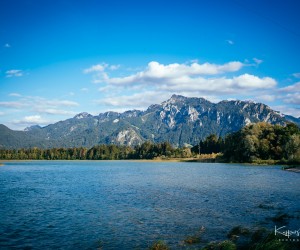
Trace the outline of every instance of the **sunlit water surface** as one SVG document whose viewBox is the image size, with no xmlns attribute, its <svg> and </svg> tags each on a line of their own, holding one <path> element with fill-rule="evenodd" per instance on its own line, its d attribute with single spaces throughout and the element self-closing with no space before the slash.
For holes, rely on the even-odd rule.
<svg viewBox="0 0 300 250">
<path fill-rule="evenodd" d="M 287 213 L 291 218 L 283 222 L 291 228 L 300 228 L 300 174 L 282 171 L 279 166 L 252 166 L 233 164 L 179 163 L 168 162 L 164 163 L 119 161 L 34 161 L 32 162 L 9 162 L 0 168 L 0 249 L 141 249 L 147 249 L 156 240 L 163 240 L 174 249 L 185 249 L 184 239 L 198 231 L 203 226 L 206 230 L 203 236 L 203 241 L 224 240 L 232 227 L 239 225 L 249 228 L 264 227 L 273 231 L 276 224 L 271 218 L 282 213 Z"/>
</svg>

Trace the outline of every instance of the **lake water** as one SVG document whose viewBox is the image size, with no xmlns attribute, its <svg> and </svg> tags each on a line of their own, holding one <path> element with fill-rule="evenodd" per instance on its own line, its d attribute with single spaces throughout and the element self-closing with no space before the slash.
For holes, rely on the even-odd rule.
<svg viewBox="0 0 300 250">
<path fill-rule="evenodd" d="M 173 249 L 188 249 L 182 242 L 186 237 L 192 235 L 203 226 L 206 230 L 203 236 L 204 241 L 225 240 L 227 232 L 233 227 L 239 225 L 252 229 L 261 226 L 273 231 L 276 224 L 271 218 L 280 213 L 287 213 L 291 217 L 283 223 L 291 229 L 300 229 L 300 174 L 280 170 L 280 166 L 251 166 L 235 164 L 181 163 L 168 162 L 164 163 L 119 161 L 35 161 L 31 162 L 9 162 L 0 168 L 0 249 L 146 249 L 159 239 L 163 240 Z"/>
</svg>

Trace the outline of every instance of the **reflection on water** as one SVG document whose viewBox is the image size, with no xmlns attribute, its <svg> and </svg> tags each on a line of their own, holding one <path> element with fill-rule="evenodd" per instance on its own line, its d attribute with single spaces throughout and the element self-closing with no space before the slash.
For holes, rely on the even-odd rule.
<svg viewBox="0 0 300 250">
<path fill-rule="evenodd" d="M 237 225 L 250 228 L 262 226 L 272 230 L 276 224 L 271 218 L 280 213 L 288 213 L 289 219 L 280 223 L 286 223 L 292 228 L 300 227 L 299 174 L 283 171 L 278 167 L 251 166 L 232 164 L 127 162 L 125 161 L 79 162 L 28 162 L 8 163 L 0 169 L 0 249 L 9 249 L 13 247 L 23 249 L 96 249 L 101 246 L 105 249 L 145 249 L 157 240 L 162 239 L 175 249 L 185 248 L 181 243 L 188 235 L 192 235 L 202 226 L 206 228 L 205 241 L 222 240 L 231 228 Z"/>
</svg>

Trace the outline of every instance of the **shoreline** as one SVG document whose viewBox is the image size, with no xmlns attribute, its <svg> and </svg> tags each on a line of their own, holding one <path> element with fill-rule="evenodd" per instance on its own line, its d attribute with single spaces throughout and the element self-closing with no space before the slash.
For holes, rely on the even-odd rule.
<svg viewBox="0 0 300 250">
<path fill-rule="evenodd" d="M 37 161 L 46 162 L 57 162 L 61 161 L 70 162 L 107 162 L 112 161 L 127 162 L 125 161 L 134 162 L 191 162 L 194 160 L 191 158 L 173 158 L 169 159 L 123 159 L 105 160 L 82 160 L 78 159 L 72 160 L 41 160 L 37 159 L 19 160 L 1 160 L 0 158 L 0 166 L 6 163 L 13 162 L 39 162 Z"/>
<path fill-rule="evenodd" d="M 42 161 L 54 161 L 52 162 L 59 161 L 66 161 L 73 162 L 77 161 L 88 162 L 95 162 L 114 161 L 119 161 L 142 162 L 207 162 L 215 162 L 215 158 L 195 158 L 191 157 L 185 158 L 166 158 L 156 157 L 158 158 L 148 159 L 110 159 L 96 160 L 92 160 L 82 159 L 84 160 L 78 159 L 71 160 L 65 159 L 50 160 L 42 159 L 25 159 L 21 160 L 15 159 L 17 160 L 11 159 L 8 160 L 4 159 L 0 159 L 0 164 L 4 164 L 6 162 L 23 162 Z"/>
<path fill-rule="evenodd" d="M 97 160 L 85 159 L 49 159 L 51 160 L 43 159 L 0 159 L 0 164 L 2 164 L 6 162 L 23 162 L 42 161 L 68 161 L 73 162 L 78 161 L 95 162 L 100 161 L 98 162 L 109 161 L 117 161 L 144 162 L 192 162 L 213 163 L 222 163 L 224 162 L 219 162 L 217 158 L 218 154 L 212 154 L 203 154 L 199 157 L 200 156 L 196 157 L 163 157 L 157 157 L 150 159 L 101 159 Z"/>
<path fill-rule="evenodd" d="M 65 160 L 61 159 L 57 160 L 32 159 L 20 160 L 12 160 L 0 159 L 0 166 L 4 166 L 6 164 L 4 163 L 19 162 L 39 162 L 37 161 L 44 162 L 58 162 L 62 161 L 67 162 L 107 162 L 111 161 L 128 162 L 173 162 L 204 163 L 214 163 L 237 164 L 243 164 L 256 166 L 276 166 L 283 165 L 282 169 L 287 171 L 298 172 L 300 173 L 300 165 L 294 164 L 295 165 L 290 165 L 283 163 L 271 161 L 269 163 L 268 161 L 262 162 L 251 162 L 253 163 L 245 162 L 229 162 L 219 161 L 215 159 L 217 158 L 191 158 L 193 157 L 185 158 L 163 158 L 157 157 L 159 158 L 149 159 L 119 159 L 109 160 L 111 159 L 103 160 L 83 160 L 79 159 L 69 160 Z"/>
</svg>

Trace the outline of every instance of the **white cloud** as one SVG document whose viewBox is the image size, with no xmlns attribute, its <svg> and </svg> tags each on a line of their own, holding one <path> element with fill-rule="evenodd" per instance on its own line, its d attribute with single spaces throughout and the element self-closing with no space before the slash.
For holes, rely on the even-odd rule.
<svg viewBox="0 0 300 250">
<path fill-rule="evenodd" d="M 184 76 L 214 75 L 222 74 L 229 72 L 235 72 L 241 69 L 245 65 L 239 61 L 235 61 L 220 65 L 216 64 L 206 63 L 200 64 L 195 62 L 188 64 L 181 64 L 175 63 L 166 65 L 153 61 L 148 64 L 146 69 L 135 74 L 123 77 L 117 77 L 111 78 L 105 70 L 108 66 L 99 65 L 95 65 L 89 68 L 84 71 L 85 73 L 96 72 L 93 79 L 92 83 L 104 83 L 118 85 L 148 84 L 159 84 L 159 81 L 163 79 L 175 79 Z"/>
<path fill-rule="evenodd" d="M 9 125 L 10 123 L 13 128 L 18 129 L 22 129 L 25 127 L 37 124 L 42 125 L 46 125 L 50 123 L 56 122 L 64 116 L 68 118 L 75 115 L 77 112 L 74 111 L 74 107 L 78 107 L 80 105 L 76 102 L 68 100 L 48 99 L 42 97 L 34 96 L 16 96 L 17 101 L 6 101 L 0 102 L 0 111 L 4 113 L 5 111 L 5 115 L 12 115 L 12 112 L 15 119 L 16 120 L 10 119 Z M 11 109 L 7 112 L 6 109 Z M 53 118 L 49 119 L 50 115 Z M 33 113 L 35 115 L 29 115 Z M 21 115 L 24 118 L 20 118 Z"/>
<path fill-rule="evenodd" d="M 281 88 L 278 90 L 285 92 L 294 92 L 299 91 L 300 93 L 300 82 L 298 82 L 292 85 L 286 86 L 288 87 Z"/>
<path fill-rule="evenodd" d="M 25 127 L 29 127 L 35 125 L 45 126 L 46 125 L 57 122 L 58 121 L 54 119 L 54 120 L 45 119 L 45 118 L 39 115 L 29 115 L 19 119 L 13 120 L 10 124 L 13 129 L 19 130 L 23 130 Z"/>
<path fill-rule="evenodd" d="M 257 64 L 255 65 L 259 65 L 264 62 L 263 61 L 263 60 L 255 58 L 253 58 L 253 61 Z"/>
<path fill-rule="evenodd" d="M 113 91 L 116 95 L 116 92 L 120 92 L 120 88 L 116 89 L 115 87 L 110 85 L 108 85 L 98 88 L 98 91 L 101 92 L 105 93 L 106 92 L 111 92 Z"/>
<path fill-rule="evenodd" d="M 299 117 L 300 119 L 300 110 L 299 108 L 291 107 L 293 106 L 281 105 L 275 105 L 277 106 L 272 106 L 270 107 L 274 110 L 280 111 L 282 114 L 291 115 L 295 117 Z"/>
<path fill-rule="evenodd" d="M 6 71 L 6 77 L 19 77 L 23 76 L 23 71 L 21 70 L 12 69 L 14 70 L 10 70 Z"/>
<path fill-rule="evenodd" d="M 18 93 L 10 93 L 9 96 L 16 97 L 21 97 L 22 95 Z"/>
<path fill-rule="evenodd" d="M 279 94 L 279 98 L 285 103 L 297 105 L 300 105 L 300 82 L 297 82 L 297 83 L 281 88 L 280 87 L 277 91 Z"/>
<path fill-rule="evenodd" d="M 11 45 L 7 43 L 3 46 L 6 48 L 10 48 L 11 46 Z"/>
<path fill-rule="evenodd" d="M 98 73 L 94 75 L 92 82 L 95 83 L 100 83 L 107 82 L 109 80 L 109 76 L 108 75 L 106 72 L 98 72 Z"/>
<path fill-rule="evenodd" d="M 234 45 L 234 42 L 231 40 L 226 40 L 227 43 L 231 45 Z"/>
<path fill-rule="evenodd" d="M 99 64 L 91 66 L 91 67 L 84 70 L 83 72 L 86 74 L 94 72 L 103 72 L 105 69 L 106 68 L 108 67 L 108 64 L 102 63 L 104 64 Z"/>
<path fill-rule="evenodd" d="M 249 91 L 255 91 L 264 89 L 268 89 L 272 88 L 276 86 L 276 81 L 273 79 L 268 77 L 260 78 L 259 77 L 247 74 L 244 74 L 239 76 L 231 78 L 227 78 L 223 77 L 219 78 L 210 78 L 196 77 L 198 78 L 183 77 L 175 79 L 171 82 L 165 82 L 160 85 L 157 89 L 172 91 L 176 93 L 179 91 L 194 92 L 198 92 L 204 94 L 214 95 L 223 94 L 249 94 Z"/>
<path fill-rule="evenodd" d="M 119 107 L 125 107 L 139 109 L 144 109 L 148 107 L 153 104 L 162 102 L 170 97 L 169 93 L 163 93 L 157 96 L 157 92 L 153 91 L 146 91 L 142 93 L 137 93 L 130 95 L 126 95 L 115 97 L 117 96 L 108 97 L 101 100 L 97 101 L 98 103 L 108 105 L 106 106 Z"/>
<path fill-rule="evenodd" d="M 91 66 L 91 67 L 84 70 L 83 73 L 87 74 L 92 73 L 93 73 L 93 78 L 92 82 L 95 83 L 101 83 L 109 81 L 109 77 L 107 72 L 105 71 L 114 71 L 120 68 L 120 65 L 110 65 L 106 63 L 101 63 L 103 64 L 99 64 Z"/>
<path fill-rule="evenodd" d="M 14 119 L 13 124 L 18 125 L 28 126 L 35 125 L 46 125 L 50 123 L 50 121 L 43 118 L 39 115 L 32 115 L 30 116 L 26 116 L 20 120 L 15 120 Z"/>
<path fill-rule="evenodd" d="M 107 80 L 108 83 L 114 85 L 128 85 L 137 84 L 149 86 L 156 86 L 159 90 L 180 91 L 185 91 L 189 92 L 194 91 L 201 91 L 212 94 L 219 93 L 236 93 L 242 90 L 248 90 L 267 89 L 275 87 L 277 83 L 274 79 L 267 77 L 260 78 L 254 75 L 246 74 L 229 78 L 222 76 L 218 76 L 211 78 L 206 75 L 217 75 L 229 72 L 235 72 L 239 70 L 243 67 L 243 63 L 234 61 L 221 65 L 206 63 L 203 64 L 193 63 L 189 65 L 185 64 L 174 64 L 164 65 L 157 62 L 150 62 L 146 70 L 138 72 L 138 73 L 120 78 L 111 78 Z"/>
<path fill-rule="evenodd" d="M 103 72 L 107 69 L 112 71 L 116 70 L 120 68 L 120 65 L 110 65 L 106 63 L 100 63 L 102 64 L 98 64 L 91 66 L 92 67 L 86 69 L 83 71 L 85 74 L 98 72 Z"/>
<path fill-rule="evenodd" d="M 292 75 L 296 78 L 300 78 L 300 72 L 298 72 L 293 74 Z"/>
<path fill-rule="evenodd" d="M 237 72 L 245 66 L 256 66 L 253 64 L 245 64 L 238 61 L 234 61 L 223 64 L 204 63 L 200 63 L 196 60 L 183 63 L 162 64 L 158 62 L 152 61 L 142 71 L 141 69 L 136 73 L 129 73 L 121 77 L 112 77 L 105 71 L 95 75 L 93 82 L 98 82 L 102 84 L 98 91 L 107 96 L 97 103 L 115 108 L 124 106 L 136 108 L 145 107 L 154 103 L 159 103 L 167 99 L 173 94 L 180 94 L 186 96 L 195 96 L 204 97 L 212 101 L 218 101 L 222 99 L 233 98 L 242 99 L 240 98 L 255 99 L 260 95 L 260 100 L 271 101 L 275 99 L 275 95 L 271 93 L 263 93 L 267 91 L 275 91 L 277 83 L 276 80 L 270 77 L 261 77 L 250 74 L 240 74 Z M 261 63 L 260 59 L 256 59 L 257 63 Z"/>
<path fill-rule="evenodd" d="M 65 100 L 47 100 L 43 98 L 37 98 L 36 101 L 38 102 L 42 105 L 44 105 L 56 107 L 62 106 L 71 107 L 75 107 L 79 106 L 79 103 L 73 101 Z"/>
<path fill-rule="evenodd" d="M 120 68 L 120 65 L 112 65 L 108 68 L 113 71 L 114 70 L 116 70 Z"/>
<path fill-rule="evenodd" d="M 87 92 L 86 93 L 90 90 L 87 88 L 81 88 L 82 93 L 83 92 Z"/>
<path fill-rule="evenodd" d="M 24 117 L 24 121 L 30 123 L 44 123 L 45 121 L 46 120 L 42 119 L 42 117 L 38 115 L 34 115 L 32 116 L 28 116 Z"/>
<path fill-rule="evenodd" d="M 275 87 L 277 83 L 273 78 L 267 77 L 260 78 L 256 76 L 248 74 L 243 74 L 243 75 L 236 77 L 233 78 L 233 85 L 237 84 L 236 85 L 242 88 L 251 89 L 251 88 L 260 89 L 267 89 Z"/>
<path fill-rule="evenodd" d="M 160 84 L 160 82 L 163 82 L 175 80 L 175 81 L 181 78 L 193 77 L 201 75 L 216 75 L 228 72 L 235 72 L 241 69 L 244 65 L 243 63 L 236 61 L 231 62 L 221 65 L 206 63 L 200 64 L 195 62 L 191 64 L 179 64 L 177 63 L 166 65 L 158 63 L 159 62 L 151 61 L 146 69 L 135 74 L 123 77 L 101 79 L 101 82 L 105 82 L 110 84 L 119 85 L 145 84 Z"/>
<path fill-rule="evenodd" d="M 295 92 L 297 93 L 287 94 L 284 98 L 284 102 L 287 103 L 300 105 L 300 92 Z"/>
<path fill-rule="evenodd" d="M 27 106 L 24 102 L 19 101 L 15 102 L 11 102 L 3 101 L 5 102 L 0 102 L 0 107 L 9 108 L 14 108 L 19 109 L 24 107 Z"/>
<path fill-rule="evenodd" d="M 20 98 L 16 101 L 10 101 L 0 102 L 0 107 L 5 108 L 15 109 L 21 111 L 32 111 L 40 113 L 50 114 L 65 115 L 72 115 L 75 113 L 72 111 L 67 109 L 73 108 L 79 106 L 79 103 L 73 101 L 67 100 L 58 100 L 56 99 L 50 100 L 40 97 L 34 96 L 36 97 L 25 96 Z"/>
<path fill-rule="evenodd" d="M 256 97 L 256 101 L 257 100 L 261 102 L 272 102 L 278 98 L 274 95 L 270 95 L 266 94 L 265 95 L 261 95 Z"/>
<path fill-rule="evenodd" d="M 10 119 L 10 128 L 18 129 L 22 129 L 29 126 L 38 124 L 41 125 L 46 125 L 50 123 L 56 122 L 64 116 L 68 118 L 74 115 L 79 112 L 74 112 L 73 108 L 78 106 L 79 104 L 75 102 L 67 100 L 48 100 L 44 98 L 38 97 L 30 97 L 27 96 L 23 97 L 16 97 L 19 99 L 16 101 L 6 101 L 0 102 L 0 115 L 3 114 L 13 116 L 16 120 Z M 20 119 L 20 116 L 26 114 L 31 113 L 33 112 L 37 115 L 29 115 L 24 117 Z M 46 117 L 52 116 L 51 120 Z M 44 116 L 47 118 L 45 120 Z"/>
<path fill-rule="evenodd" d="M 53 115 L 75 115 L 76 113 L 77 112 L 64 110 L 59 109 L 49 108 L 36 108 L 35 111 L 39 113 L 41 113 Z"/>
</svg>

